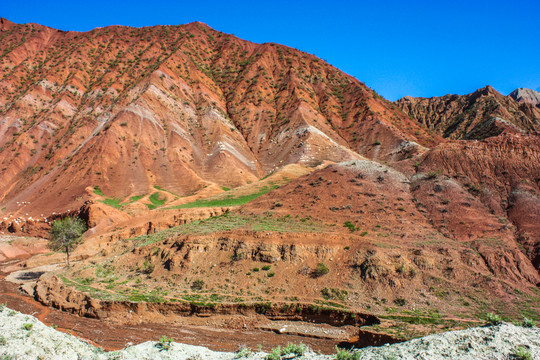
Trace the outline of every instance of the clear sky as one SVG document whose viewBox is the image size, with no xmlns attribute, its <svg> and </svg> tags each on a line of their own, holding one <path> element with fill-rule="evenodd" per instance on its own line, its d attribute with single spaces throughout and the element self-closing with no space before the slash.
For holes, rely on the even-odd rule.
<svg viewBox="0 0 540 360">
<path fill-rule="evenodd" d="M 203 0 L 179 1 L 112 1 L 94 0 L 48 1 L 0 0 L 0 16 L 18 23 L 33 22 L 64 30 L 86 31 L 93 28 L 116 24 L 134 26 L 167 25 L 201 21 L 216 29 L 255 42 L 274 42 L 286 45 L 314 54 L 362 81 L 388 99 L 395 100 L 406 95 L 425 97 L 468 93 L 489 84 L 505 95 L 519 86 L 540 90 L 540 0 L 508 0 L 474 1 L 450 0 L 350 1 L 340 0 L 318 1 L 275 0 L 271 1 L 207 1 Z"/>
</svg>

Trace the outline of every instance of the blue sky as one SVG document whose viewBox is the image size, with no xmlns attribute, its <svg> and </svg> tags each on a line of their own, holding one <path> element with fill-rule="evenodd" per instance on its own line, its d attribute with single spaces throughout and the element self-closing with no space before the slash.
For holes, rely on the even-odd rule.
<svg viewBox="0 0 540 360">
<path fill-rule="evenodd" d="M 310 1 L 279 0 L 271 1 L 138 1 L 48 1 L 0 0 L 0 16 L 18 23 L 33 22 L 64 30 L 86 31 L 96 27 L 111 25 L 147 26 L 159 24 L 180 24 L 201 20 L 215 29 L 255 42 L 274 42 L 290 46 L 316 55 L 362 81 L 388 99 L 395 100 L 406 95 L 427 97 L 444 95 L 449 93 L 464 94 L 489 84 L 505 95 L 519 86 L 540 90 L 540 0 L 486 1 L 437 0 L 425 1 L 404 0 L 398 1 L 347 1 L 343 0 L 323 1 L 314 0 Z"/>
</svg>

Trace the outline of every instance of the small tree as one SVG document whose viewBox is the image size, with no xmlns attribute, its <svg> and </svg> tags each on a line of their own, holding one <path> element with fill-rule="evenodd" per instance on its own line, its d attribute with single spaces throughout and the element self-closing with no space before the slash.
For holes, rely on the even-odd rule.
<svg viewBox="0 0 540 360">
<path fill-rule="evenodd" d="M 66 217 L 65 219 L 57 220 L 52 224 L 50 233 L 51 237 L 48 247 L 54 251 L 65 251 L 66 255 L 67 265 L 69 268 L 69 260 L 70 252 L 78 246 L 82 241 L 82 235 L 86 230 L 86 225 L 80 218 L 76 218 Z"/>
</svg>

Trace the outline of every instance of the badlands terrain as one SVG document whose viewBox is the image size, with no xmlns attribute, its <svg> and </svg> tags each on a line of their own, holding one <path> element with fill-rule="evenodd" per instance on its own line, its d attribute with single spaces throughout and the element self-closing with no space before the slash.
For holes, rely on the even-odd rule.
<svg viewBox="0 0 540 360">
<path fill-rule="evenodd" d="M 521 87 L 506 97 L 488 85 L 471 94 L 387 101 L 364 84 L 308 53 L 273 43 L 255 44 L 215 30 L 202 23 L 140 28 L 113 26 L 82 33 L 61 31 L 35 24 L 16 24 L 0 18 L 0 264 L 3 301 L 16 310 L 39 309 L 39 319 L 50 326 L 53 314 L 67 330 L 76 317 L 114 328 L 149 326 L 144 340 L 157 340 L 155 328 L 178 341 L 201 345 L 203 341 L 178 336 L 181 327 L 197 332 L 221 331 L 222 342 L 211 342 L 214 350 L 234 351 L 247 338 L 235 339 L 233 333 L 253 332 L 252 349 L 259 343 L 267 350 L 282 340 L 304 338 L 313 349 L 331 353 L 335 345 L 364 346 L 398 342 L 428 334 L 482 325 L 490 312 L 508 321 L 540 321 L 540 93 Z M 51 221 L 68 216 L 80 216 L 88 226 L 83 243 L 73 253 L 74 266 L 64 267 L 64 255 L 46 250 Z M 123 348 L 129 341 L 129 331 L 117 331 L 113 340 L 91 335 L 87 328 L 71 331 L 111 350 Z"/>
</svg>

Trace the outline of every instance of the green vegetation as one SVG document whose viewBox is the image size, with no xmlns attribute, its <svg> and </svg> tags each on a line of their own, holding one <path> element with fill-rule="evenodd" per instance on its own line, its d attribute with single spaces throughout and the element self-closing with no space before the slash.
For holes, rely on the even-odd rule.
<svg viewBox="0 0 540 360">
<path fill-rule="evenodd" d="M 381 318 L 392 320 L 396 320 L 400 322 L 405 323 L 419 325 L 434 325 L 443 324 L 447 322 L 447 321 L 441 318 L 440 314 L 436 311 L 431 310 L 427 311 L 415 310 L 417 311 L 405 311 L 401 312 L 405 315 L 382 315 Z"/>
<path fill-rule="evenodd" d="M 51 239 L 48 245 L 49 248 L 54 251 L 64 251 L 66 255 L 67 266 L 69 267 L 69 257 L 72 250 L 82 242 L 82 235 L 86 229 L 85 223 L 79 218 L 72 218 L 68 217 L 63 219 L 57 220 L 52 224 L 50 233 Z"/>
<path fill-rule="evenodd" d="M 127 299 L 126 296 L 113 293 L 93 287 L 87 286 L 66 278 L 66 277 L 60 275 L 59 277 L 65 285 L 73 288 L 79 291 L 83 292 L 88 293 L 90 297 L 103 300 L 121 301 Z"/>
<path fill-rule="evenodd" d="M 138 270 L 140 273 L 147 274 L 151 274 L 154 270 L 154 265 L 147 260 L 145 260 L 140 268 L 138 268 Z"/>
<path fill-rule="evenodd" d="M 145 196 L 144 194 L 142 195 L 134 196 L 130 197 L 129 202 L 126 204 L 129 204 L 137 201 L 144 197 Z"/>
<path fill-rule="evenodd" d="M 32 330 L 33 326 L 33 324 L 31 323 L 26 323 L 24 324 L 23 325 L 23 329 L 27 330 L 28 331 Z"/>
<path fill-rule="evenodd" d="M 396 298 L 395 300 L 394 298 L 394 303 L 399 306 L 404 306 L 406 303 L 406 299 L 402 298 Z"/>
<path fill-rule="evenodd" d="M 344 223 L 344 227 L 346 227 L 352 232 L 360 230 L 357 226 L 356 228 L 355 226 L 351 221 L 347 221 Z"/>
<path fill-rule="evenodd" d="M 359 352 L 355 352 L 351 350 L 341 349 L 336 347 L 336 351 L 337 351 L 335 359 L 338 360 L 359 360 L 360 358 L 360 354 Z"/>
<path fill-rule="evenodd" d="M 321 290 L 321 294 L 325 300 L 339 300 L 344 301 L 348 294 L 349 293 L 345 290 L 333 288 L 324 288 Z"/>
<path fill-rule="evenodd" d="M 131 291 L 131 293 L 127 298 L 127 300 L 133 302 L 137 303 L 141 302 L 154 303 L 162 303 L 166 302 L 165 298 L 160 294 L 160 291 L 156 290 L 151 291 L 148 293 L 141 293 L 137 290 L 135 289 Z"/>
<path fill-rule="evenodd" d="M 244 347 L 242 347 L 235 355 L 233 359 L 239 359 L 247 357 L 249 357 L 252 353 L 248 348 Z"/>
<path fill-rule="evenodd" d="M 172 208 L 176 209 L 183 208 L 212 207 L 222 207 L 237 206 L 242 205 L 251 201 L 279 187 L 278 185 L 274 185 L 271 187 L 265 186 L 257 192 L 252 194 L 246 195 L 242 195 L 235 197 L 231 195 L 224 197 L 218 197 L 199 200 L 190 203 L 179 205 Z"/>
<path fill-rule="evenodd" d="M 275 217 L 270 214 L 265 215 L 245 216 L 236 214 L 226 213 L 222 215 L 202 220 L 195 221 L 152 234 L 132 238 L 140 247 L 161 241 L 173 235 L 198 234 L 206 234 L 216 232 L 240 229 L 259 231 L 294 232 L 322 232 L 326 229 L 322 224 L 309 221 L 303 221 L 289 216 Z"/>
<path fill-rule="evenodd" d="M 161 350 L 159 351 L 167 351 L 171 349 L 172 347 L 172 342 L 175 340 L 171 338 L 169 338 L 165 335 L 163 335 L 159 341 L 155 346 Z"/>
<path fill-rule="evenodd" d="M 519 346 L 514 352 L 514 354 L 513 354 L 516 359 L 523 360 L 533 360 L 533 358 L 531 352 L 525 348 L 521 346 Z"/>
<path fill-rule="evenodd" d="M 166 200 L 166 198 L 165 197 L 161 197 L 159 192 L 154 192 L 156 193 L 151 194 L 149 198 L 151 204 L 146 204 L 149 209 L 151 210 L 156 208 L 165 204 Z"/>
<path fill-rule="evenodd" d="M 534 320 L 530 319 L 526 317 L 525 316 L 521 325 L 522 326 L 528 328 L 532 328 L 536 325 Z"/>
<path fill-rule="evenodd" d="M 291 355 L 295 355 L 295 357 L 299 357 L 304 355 L 307 350 L 307 346 L 301 343 L 297 345 L 298 344 L 289 343 L 287 346 L 282 348 L 279 346 L 273 349 L 272 349 L 271 353 L 267 355 L 265 359 L 270 360 L 280 360 L 282 356 Z"/>
<path fill-rule="evenodd" d="M 502 318 L 499 315 L 491 313 L 487 313 L 486 316 L 486 324 L 489 325 L 497 325 L 501 323 L 502 322 Z"/>
<path fill-rule="evenodd" d="M 119 209 L 122 209 L 120 208 L 124 205 L 126 205 L 121 203 L 122 199 L 120 198 L 105 198 L 104 200 L 100 200 L 100 202 L 101 202 L 112 207 Z"/>
<path fill-rule="evenodd" d="M 191 289 L 194 291 L 198 291 L 202 290 L 202 289 L 204 285 L 204 281 L 199 279 L 198 279 L 194 281 L 193 282 L 191 285 Z"/>
<path fill-rule="evenodd" d="M 107 205 L 115 208 L 120 209 L 124 206 L 132 203 L 139 200 L 145 196 L 146 195 L 139 195 L 130 197 L 129 201 L 124 203 L 121 202 L 123 198 L 119 197 L 106 197 L 102 190 L 98 186 L 94 186 L 94 190 L 93 192 L 97 195 L 104 197 L 104 199 L 99 201 Z"/>
<path fill-rule="evenodd" d="M 320 277 L 329 273 L 330 270 L 329 269 L 324 263 L 319 263 L 315 269 L 313 271 L 313 276 L 316 277 Z"/>
</svg>

